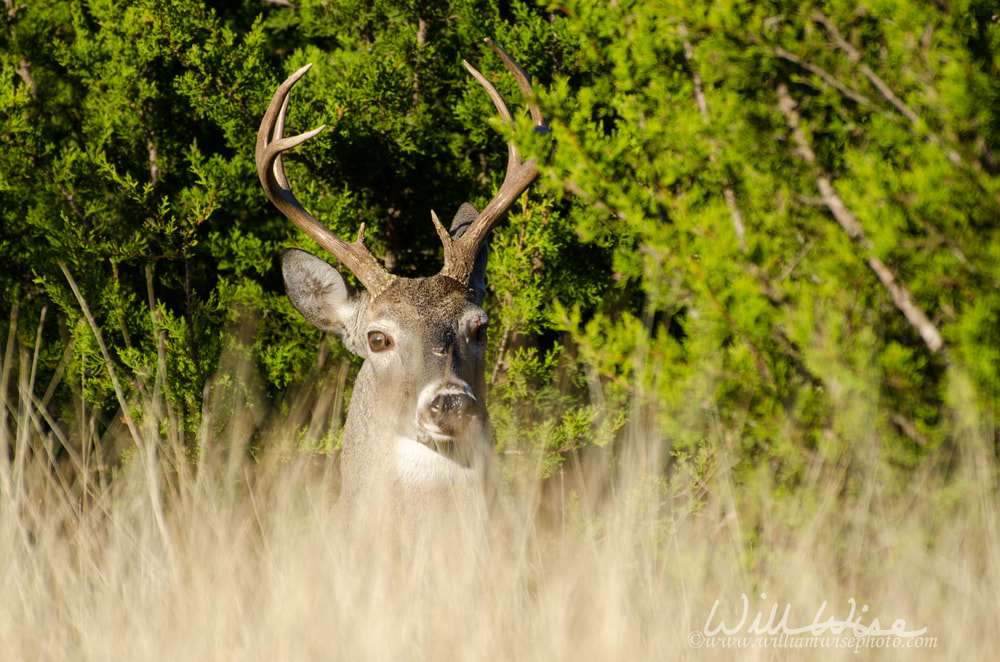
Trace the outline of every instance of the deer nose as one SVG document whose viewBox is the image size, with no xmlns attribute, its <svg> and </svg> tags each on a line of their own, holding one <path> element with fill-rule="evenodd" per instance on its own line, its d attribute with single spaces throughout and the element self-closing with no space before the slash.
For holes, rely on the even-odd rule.
<svg viewBox="0 0 1000 662">
<path fill-rule="evenodd" d="M 476 397 L 467 383 L 450 380 L 429 385 L 421 395 L 417 409 L 417 421 L 420 428 L 433 437 L 443 437 L 448 438 L 458 434 L 475 419 Z"/>
<path fill-rule="evenodd" d="M 431 400 L 428 406 L 432 419 L 439 424 L 445 419 L 449 417 L 459 417 L 463 416 L 472 408 L 473 400 L 464 393 L 446 392 L 437 395 Z"/>
</svg>

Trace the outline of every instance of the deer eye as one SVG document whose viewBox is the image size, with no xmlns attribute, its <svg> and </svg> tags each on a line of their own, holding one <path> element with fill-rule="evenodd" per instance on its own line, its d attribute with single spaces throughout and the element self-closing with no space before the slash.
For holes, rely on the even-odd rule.
<svg viewBox="0 0 1000 662">
<path fill-rule="evenodd" d="M 369 346 L 373 352 L 381 352 L 389 349 L 392 345 L 392 341 L 388 335 L 380 331 L 372 331 L 368 333 L 368 340 Z"/>
<path fill-rule="evenodd" d="M 487 342 L 488 334 L 488 323 L 484 322 L 474 327 L 472 334 L 476 343 L 480 344 L 484 344 Z"/>
</svg>

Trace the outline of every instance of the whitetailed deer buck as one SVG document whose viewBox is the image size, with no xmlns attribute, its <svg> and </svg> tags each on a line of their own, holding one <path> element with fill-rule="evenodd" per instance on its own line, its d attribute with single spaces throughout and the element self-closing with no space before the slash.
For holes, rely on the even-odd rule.
<svg viewBox="0 0 1000 662">
<path fill-rule="evenodd" d="M 435 276 L 411 279 L 390 275 L 365 247 L 363 223 L 354 243 L 347 243 L 314 218 L 295 198 L 282 167 L 282 153 L 317 135 L 324 126 L 291 138 L 283 135 L 291 87 L 308 71 L 310 64 L 294 73 L 276 91 L 261 123 L 256 142 L 256 170 L 269 199 L 291 221 L 349 269 L 364 286 L 364 292 L 353 289 L 332 265 L 306 252 L 292 248 L 283 253 L 283 273 L 288 295 L 295 308 L 315 327 L 338 334 L 349 350 L 365 359 L 356 381 L 344 429 L 341 459 L 342 498 L 350 510 L 375 505 L 410 519 L 419 512 L 433 518 L 470 505 L 479 513 L 496 468 L 485 404 L 485 352 L 488 318 L 481 306 L 485 294 L 486 246 L 490 231 L 538 175 L 534 158 L 523 163 L 513 142 L 509 142 L 506 177 L 496 194 L 481 213 L 467 203 L 460 208 L 447 232 L 432 211 L 432 220 L 444 247 L 444 268 Z M 503 97 L 481 73 L 464 61 L 469 72 L 485 88 L 504 122 L 514 122 Z M 486 41 L 507 66 L 530 101 L 532 90 L 528 76 L 510 56 L 490 40 Z M 547 125 L 536 105 L 528 105 L 537 132 L 547 132 Z"/>
</svg>

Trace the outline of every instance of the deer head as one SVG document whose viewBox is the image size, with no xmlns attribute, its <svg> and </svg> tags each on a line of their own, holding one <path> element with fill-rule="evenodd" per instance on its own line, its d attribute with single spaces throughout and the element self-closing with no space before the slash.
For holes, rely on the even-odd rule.
<svg viewBox="0 0 1000 662">
<path fill-rule="evenodd" d="M 291 75 L 276 91 L 259 128 L 256 145 L 256 167 L 267 197 L 289 219 L 352 272 L 365 289 L 354 290 L 331 264 L 306 252 L 294 248 L 283 253 L 283 273 L 288 295 L 295 308 L 316 327 L 336 333 L 364 362 L 356 380 L 344 429 L 341 464 L 343 498 L 350 504 L 381 500 L 394 509 L 438 509 L 441 501 L 477 501 L 485 495 L 495 463 L 485 405 L 485 352 L 488 318 L 481 306 L 485 294 L 486 246 L 490 231 L 537 176 L 536 160 L 522 161 L 514 142 L 509 140 L 506 176 L 497 193 L 481 212 L 465 203 L 447 231 L 432 211 L 432 221 L 444 247 L 444 267 L 435 276 L 411 279 L 390 275 L 364 245 L 363 223 L 354 242 L 345 242 L 307 212 L 294 196 L 283 169 L 282 154 L 317 135 L 324 127 L 291 137 L 283 137 L 290 90 L 309 69 L 310 64 Z M 464 61 L 465 68 L 486 89 L 504 123 L 514 122 L 504 99 L 481 73 Z M 528 76 L 508 54 L 488 39 L 529 100 L 533 94 Z M 547 125 L 536 105 L 528 105 L 537 132 L 547 132 Z"/>
</svg>

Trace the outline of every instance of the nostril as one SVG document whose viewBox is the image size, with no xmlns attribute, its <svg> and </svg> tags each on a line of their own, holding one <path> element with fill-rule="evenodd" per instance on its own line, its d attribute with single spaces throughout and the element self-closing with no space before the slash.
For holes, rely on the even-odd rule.
<svg viewBox="0 0 1000 662">
<path fill-rule="evenodd" d="M 422 392 L 418 400 L 416 415 L 416 424 L 421 432 L 439 441 L 462 434 L 479 420 L 479 407 L 477 398 L 465 381 L 440 381 L 429 384 Z"/>
<path fill-rule="evenodd" d="M 432 415 L 436 420 L 444 417 L 464 415 L 471 404 L 471 400 L 463 394 L 450 393 L 436 395 L 429 404 L 429 407 Z"/>
</svg>

